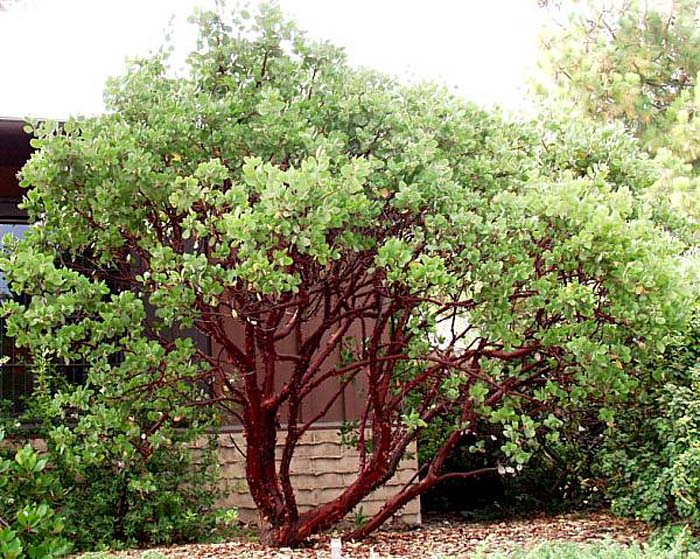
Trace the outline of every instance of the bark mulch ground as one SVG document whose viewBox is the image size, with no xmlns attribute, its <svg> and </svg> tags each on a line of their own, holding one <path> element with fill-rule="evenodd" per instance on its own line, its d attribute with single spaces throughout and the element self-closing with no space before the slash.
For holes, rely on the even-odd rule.
<svg viewBox="0 0 700 559">
<path fill-rule="evenodd" d="M 453 518 L 429 518 L 421 528 L 402 531 L 387 530 L 379 532 L 362 542 L 356 543 L 343 541 L 343 557 L 350 559 L 380 558 L 424 559 L 437 558 L 466 559 L 477 550 L 490 551 L 506 551 L 519 547 L 529 548 L 546 541 L 587 542 L 610 540 L 625 544 L 644 541 L 648 538 L 649 530 L 644 524 L 616 518 L 605 512 L 592 513 L 487 522 L 468 522 Z M 314 540 L 309 547 L 297 550 L 283 549 L 273 549 L 243 538 L 225 543 L 181 546 L 155 549 L 169 559 L 326 559 L 330 558 L 329 537 L 325 536 Z M 136 559 L 141 557 L 144 551 L 131 551 L 113 555 L 120 558 Z"/>
</svg>

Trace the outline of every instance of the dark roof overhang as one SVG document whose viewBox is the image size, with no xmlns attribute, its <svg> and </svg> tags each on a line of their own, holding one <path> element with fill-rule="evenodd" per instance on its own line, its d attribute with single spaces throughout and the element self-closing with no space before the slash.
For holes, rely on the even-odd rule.
<svg viewBox="0 0 700 559">
<path fill-rule="evenodd" d="M 30 144 L 31 136 L 24 131 L 25 120 L 20 119 L 0 117 L 0 199 L 2 203 L 0 209 L 0 217 L 7 217 L 9 209 L 13 204 L 16 212 L 16 205 L 23 193 L 16 178 L 18 172 L 30 157 L 33 150 Z"/>
<path fill-rule="evenodd" d="M 31 154 L 32 150 L 30 143 L 31 136 L 24 131 L 25 120 L 5 118 L 0 117 L 0 166 L 13 167 L 17 166 L 21 167 L 27 160 Z"/>
</svg>

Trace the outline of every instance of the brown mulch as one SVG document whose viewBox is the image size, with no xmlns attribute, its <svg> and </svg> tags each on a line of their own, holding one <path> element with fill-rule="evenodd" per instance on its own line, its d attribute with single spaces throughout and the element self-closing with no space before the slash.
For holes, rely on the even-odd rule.
<svg viewBox="0 0 700 559">
<path fill-rule="evenodd" d="M 466 559 L 476 550 L 505 551 L 520 547 L 529 548 L 546 541 L 587 542 L 606 540 L 628 543 L 645 541 L 650 533 L 643 523 L 622 520 L 604 512 L 591 513 L 490 522 L 468 522 L 453 518 L 430 518 L 420 528 L 402 531 L 387 530 L 379 532 L 362 542 L 356 543 L 343 541 L 343 556 L 349 559 L 380 558 L 425 559 L 443 557 Z M 308 548 L 297 550 L 275 549 L 243 539 L 220 544 L 201 544 L 155 549 L 169 559 L 221 559 L 225 558 L 246 559 L 329 559 L 329 536 L 323 536 L 314 541 Z M 114 556 L 121 558 L 136 559 L 141 557 L 144 551 L 129 551 Z"/>
</svg>

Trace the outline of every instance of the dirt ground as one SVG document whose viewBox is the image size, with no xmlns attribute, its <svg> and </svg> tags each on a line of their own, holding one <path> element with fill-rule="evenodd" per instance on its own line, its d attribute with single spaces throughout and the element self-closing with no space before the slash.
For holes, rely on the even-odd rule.
<svg viewBox="0 0 700 559">
<path fill-rule="evenodd" d="M 458 518 L 435 517 L 427 519 L 422 527 L 404 531 L 382 530 L 363 542 L 342 542 L 343 557 L 350 559 L 380 558 L 425 559 L 434 558 L 467 559 L 475 550 L 505 551 L 518 547 L 531 547 L 545 541 L 591 542 L 608 539 L 623 543 L 646 540 L 649 534 L 647 527 L 641 523 L 622 520 L 604 512 L 490 522 L 467 522 Z M 307 548 L 295 550 L 285 549 L 272 549 L 243 538 L 222 544 L 190 545 L 155 549 L 169 559 L 326 559 L 330 557 L 329 536 L 322 536 L 313 541 Z M 141 558 L 145 551 L 131 551 L 113 555 L 115 557 L 133 559 Z"/>
</svg>

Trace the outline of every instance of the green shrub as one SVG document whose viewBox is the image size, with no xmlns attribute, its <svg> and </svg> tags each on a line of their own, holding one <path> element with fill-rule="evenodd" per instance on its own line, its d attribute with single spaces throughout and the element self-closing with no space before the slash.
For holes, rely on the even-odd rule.
<svg viewBox="0 0 700 559">
<path fill-rule="evenodd" d="M 181 406 L 178 393 L 167 387 L 137 391 L 113 368 L 110 375 L 102 375 L 96 370 L 89 370 L 84 385 L 72 386 L 64 382 L 53 372 L 51 364 L 39 357 L 34 359 L 35 380 L 34 392 L 28 400 L 26 414 L 9 426 L 15 446 L 30 437 L 44 440 L 47 448 L 39 463 L 42 469 L 51 470 L 45 476 L 46 487 L 34 486 L 36 502 L 50 502 L 61 515 L 62 534 L 77 550 L 88 550 L 199 541 L 209 539 L 230 526 L 213 507 L 220 493 L 218 455 L 215 438 L 205 433 L 216 424 L 212 414 Z M 28 490 L 15 484 L 4 489 L 12 500 L 18 500 Z M 193 383 L 177 387 L 180 394 L 191 396 L 202 389 Z"/>
<path fill-rule="evenodd" d="M 61 515 L 56 512 L 54 505 L 64 495 L 56 475 L 47 470 L 48 459 L 39 455 L 31 446 L 27 445 L 13 451 L 6 447 L 3 454 L 9 454 L 10 458 L 0 457 L 0 493 L 3 497 L 0 501 L 0 558 L 5 559 L 41 558 L 48 559 L 65 555 L 70 549 L 70 545 L 63 535 L 64 529 L 64 521 Z M 0 445 L 4 442 L 4 432 L 0 429 Z"/>
<path fill-rule="evenodd" d="M 192 451 L 180 443 L 157 450 L 147 461 L 138 456 L 126 461 L 116 453 L 98 463 L 76 468 L 59 459 L 60 472 L 63 483 L 72 488 L 61 504 L 66 518 L 66 532 L 80 549 L 92 549 L 99 547 L 121 547 L 201 541 L 210 538 L 217 529 L 214 503 L 217 493 L 218 475 L 205 465 L 213 464 L 213 448 L 197 454 L 205 466 L 195 463 Z"/>
<path fill-rule="evenodd" d="M 696 531 L 700 524 L 700 368 L 696 364 L 700 355 L 700 319 L 696 318 L 688 332 L 666 352 L 665 360 L 652 373 L 652 377 L 635 396 L 635 405 L 621 411 L 600 452 L 596 468 L 606 478 L 608 495 L 612 500 L 613 511 L 621 515 L 634 517 L 658 525 L 679 521 L 690 523 Z"/>
<path fill-rule="evenodd" d="M 660 389 L 649 419 L 634 430 L 628 429 L 615 435 L 607 447 L 612 448 L 613 441 L 627 443 L 605 453 L 601 466 L 610 481 L 610 491 L 613 497 L 613 510 L 617 513 L 638 518 L 651 523 L 660 524 L 680 519 L 689 522 L 695 526 L 700 526 L 700 367 L 693 367 L 688 372 L 688 385 L 675 383 L 669 384 Z"/>
</svg>

